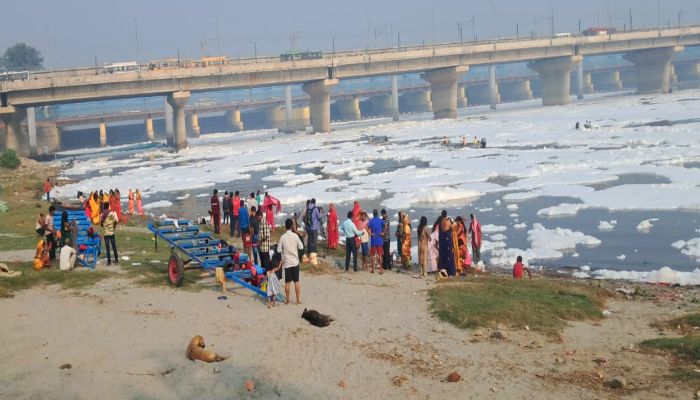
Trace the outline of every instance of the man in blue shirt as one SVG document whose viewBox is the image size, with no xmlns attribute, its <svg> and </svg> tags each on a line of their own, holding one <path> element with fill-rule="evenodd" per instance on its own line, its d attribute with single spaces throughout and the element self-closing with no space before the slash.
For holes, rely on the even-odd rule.
<svg viewBox="0 0 700 400">
<path fill-rule="evenodd" d="M 369 221 L 368 225 L 371 235 L 370 245 L 371 245 L 370 253 L 371 265 L 372 265 L 371 272 L 374 273 L 375 261 L 378 261 L 379 273 L 383 275 L 383 243 L 384 245 L 383 236 L 384 221 L 379 216 L 378 209 L 373 209 L 373 218 Z"/>
<path fill-rule="evenodd" d="M 345 271 L 347 272 L 349 268 L 350 255 L 352 254 L 354 270 L 357 273 L 357 246 L 355 238 L 360 236 L 361 232 L 357 228 L 352 220 L 352 211 L 347 212 L 347 218 L 340 227 L 340 232 L 344 235 L 346 252 L 345 257 Z"/>
<path fill-rule="evenodd" d="M 239 216 L 239 226 L 241 232 L 249 233 L 250 221 L 250 216 L 248 208 L 245 206 L 245 202 L 242 200 L 240 201 Z"/>
</svg>

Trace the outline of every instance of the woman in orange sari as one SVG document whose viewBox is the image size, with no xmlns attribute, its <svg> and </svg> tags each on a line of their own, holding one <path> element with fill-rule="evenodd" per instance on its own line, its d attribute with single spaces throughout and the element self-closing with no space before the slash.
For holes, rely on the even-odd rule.
<svg viewBox="0 0 700 400">
<path fill-rule="evenodd" d="M 402 241 L 401 252 L 401 259 L 404 269 L 409 269 L 411 264 L 411 229 L 409 215 L 406 213 L 404 213 L 401 223 L 403 235 Z"/>
<path fill-rule="evenodd" d="M 94 226 L 100 224 L 100 197 L 97 192 L 93 192 L 91 197 L 89 201 L 90 212 L 91 214 L 90 218 Z"/>
<path fill-rule="evenodd" d="M 455 266 L 456 270 L 456 274 L 461 275 L 463 272 L 463 267 L 462 262 L 463 260 L 460 252 L 459 243 L 459 231 L 462 226 L 457 221 L 451 225 L 453 226 L 452 233 L 452 240 L 453 248 L 452 248 Z"/>
<path fill-rule="evenodd" d="M 455 220 L 453 227 L 453 250 L 455 253 L 455 263 L 457 274 L 462 274 L 463 272 L 464 257 L 460 250 L 459 242 L 460 240 L 464 243 L 467 243 L 466 227 L 461 216 L 457 216 Z"/>
<path fill-rule="evenodd" d="M 50 259 L 49 252 L 51 244 L 46 241 L 42 239 L 38 242 L 36 250 L 35 255 L 33 266 L 38 271 L 50 267 Z"/>
<path fill-rule="evenodd" d="M 142 206 L 142 198 L 141 193 L 138 188 L 137 190 L 136 188 L 136 194 L 135 194 L 138 210 L 139 215 L 141 216 L 145 215 L 144 214 Z"/>
<path fill-rule="evenodd" d="M 131 188 L 130 188 L 128 192 L 128 206 L 129 214 L 132 215 L 134 214 L 134 194 Z"/>
<path fill-rule="evenodd" d="M 327 223 L 327 229 L 328 245 L 329 249 L 334 249 L 338 248 L 339 237 L 338 226 L 338 222 L 337 213 L 335 205 L 332 202 L 329 206 L 328 216 Z"/>
</svg>

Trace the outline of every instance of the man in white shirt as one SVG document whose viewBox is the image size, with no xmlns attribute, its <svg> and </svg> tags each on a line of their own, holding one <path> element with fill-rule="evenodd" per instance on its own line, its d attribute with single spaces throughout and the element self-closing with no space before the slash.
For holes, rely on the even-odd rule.
<svg viewBox="0 0 700 400">
<path fill-rule="evenodd" d="M 303 250 L 304 246 L 298 235 L 292 230 L 293 224 L 292 219 L 286 219 L 285 224 L 286 232 L 280 237 L 278 248 L 278 252 L 282 254 L 282 266 L 284 270 L 285 280 L 285 304 L 289 304 L 290 296 L 290 282 L 294 282 L 295 286 L 296 304 L 301 304 L 301 299 L 300 295 L 301 289 L 299 279 L 300 269 L 299 254 L 299 250 Z"/>
<path fill-rule="evenodd" d="M 59 266 L 61 271 L 68 271 L 74 268 L 76 260 L 76 251 L 70 244 L 70 238 L 65 238 L 64 246 L 62 248 L 60 252 L 60 262 Z"/>
</svg>

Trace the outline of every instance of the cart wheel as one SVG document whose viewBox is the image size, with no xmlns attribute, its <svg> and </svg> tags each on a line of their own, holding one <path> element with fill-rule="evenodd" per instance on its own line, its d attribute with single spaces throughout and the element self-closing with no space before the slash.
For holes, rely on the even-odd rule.
<svg viewBox="0 0 700 400">
<path fill-rule="evenodd" d="M 168 277 L 171 284 L 177 287 L 182 286 L 184 278 L 184 265 L 182 260 L 177 254 L 173 253 L 170 257 L 168 265 Z"/>
</svg>

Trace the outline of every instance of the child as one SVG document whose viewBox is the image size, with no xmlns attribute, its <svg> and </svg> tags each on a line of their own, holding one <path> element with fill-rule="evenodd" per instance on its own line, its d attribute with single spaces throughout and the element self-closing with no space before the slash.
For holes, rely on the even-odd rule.
<svg viewBox="0 0 700 400">
<path fill-rule="evenodd" d="M 531 272 L 529 270 L 522 262 L 522 257 L 518 255 L 516 262 L 513 267 L 513 275 L 514 279 L 522 279 L 523 277 L 523 271 L 526 271 L 530 279 L 532 278 Z"/>
<path fill-rule="evenodd" d="M 266 271 L 267 277 L 267 288 L 268 304 L 268 308 L 275 306 L 276 298 L 280 291 L 280 283 L 276 273 L 281 267 L 281 263 L 279 263 L 273 268 L 271 268 Z"/>
</svg>

